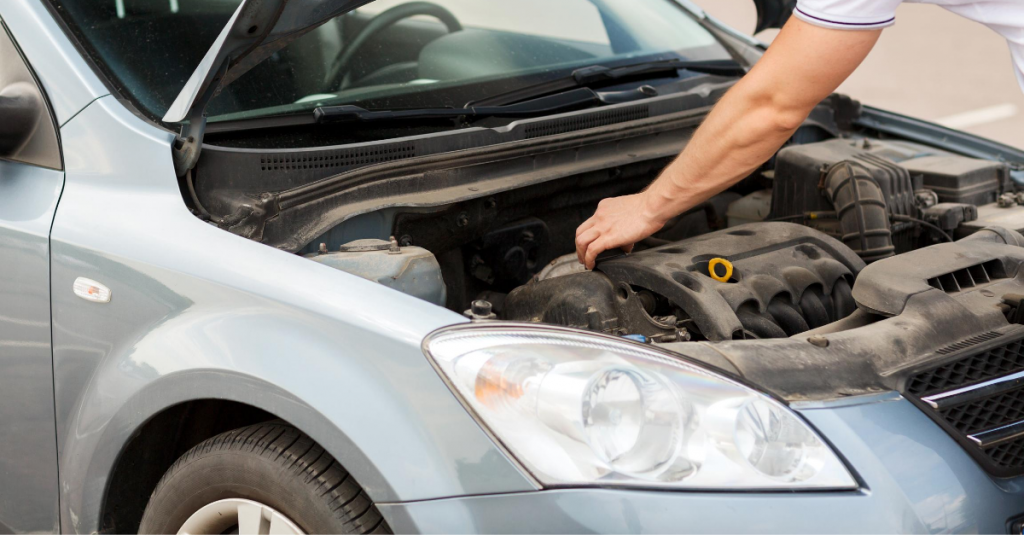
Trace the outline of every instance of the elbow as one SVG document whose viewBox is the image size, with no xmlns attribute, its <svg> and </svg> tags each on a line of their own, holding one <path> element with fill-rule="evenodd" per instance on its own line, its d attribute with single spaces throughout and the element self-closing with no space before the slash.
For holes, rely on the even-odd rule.
<svg viewBox="0 0 1024 535">
<path fill-rule="evenodd" d="M 798 129 L 805 121 L 810 112 L 801 108 L 774 105 L 768 110 L 767 117 L 768 127 L 775 131 L 791 133 Z"/>
<path fill-rule="evenodd" d="M 813 104 L 801 102 L 777 91 L 769 91 L 764 88 L 758 87 L 748 98 L 748 110 L 753 111 L 763 129 L 768 130 L 764 133 L 791 133 L 802 125 L 813 108 Z"/>
</svg>

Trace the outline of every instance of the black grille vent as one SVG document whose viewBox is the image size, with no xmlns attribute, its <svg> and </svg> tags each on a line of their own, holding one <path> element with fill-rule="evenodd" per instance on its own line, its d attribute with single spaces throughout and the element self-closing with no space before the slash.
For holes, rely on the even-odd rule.
<svg viewBox="0 0 1024 535">
<path fill-rule="evenodd" d="M 576 116 L 527 125 L 525 129 L 525 137 L 528 139 L 577 131 L 635 120 L 649 118 L 649 108 L 645 106 L 633 106 L 630 107 Z"/>
<path fill-rule="evenodd" d="M 1017 470 L 1024 465 L 1024 438 L 1014 440 L 994 447 L 987 452 L 993 463 L 1002 468 Z"/>
<path fill-rule="evenodd" d="M 965 434 L 972 434 L 1018 421 L 1024 419 L 1024 388 L 1019 388 L 987 398 L 941 410 L 940 414 L 955 428 Z"/>
<path fill-rule="evenodd" d="M 361 149 L 351 149 L 305 153 L 295 153 L 277 156 L 268 155 L 260 158 L 261 171 L 283 171 L 342 168 L 354 167 L 410 158 L 416 155 L 415 146 L 409 145 L 394 145 L 382 147 L 369 147 Z"/>
<path fill-rule="evenodd" d="M 907 392 L 914 395 L 922 396 L 958 388 L 1018 371 L 1024 370 L 1024 355 L 1021 351 L 1021 340 L 1003 346 L 999 346 L 975 355 L 969 356 L 917 374 L 908 383 Z"/>
<path fill-rule="evenodd" d="M 994 280 L 1006 278 L 1006 273 L 1001 260 L 996 259 L 991 261 L 955 271 L 928 280 L 928 284 L 933 287 L 949 293 L 954 293 L 970 289 L 980 285 L 986 284 Z"/>
<path fill-rule="evenodd" d="M 979 335 L 942 349 L 937 353 L 950 355 L 955 360 L 915 373 L 905 382 L 904 394 L 949 433 L 992 474 L 1002 478 L 1024 474 L 1024 439 L 1019 430 L 1024 418 L 1024 342 L 1019 333 L 1007 342 L 1002 341 L 1003 334 L 994 331 Z M 968 353 L 958 358 L 954 354 Z"/>
</svg>

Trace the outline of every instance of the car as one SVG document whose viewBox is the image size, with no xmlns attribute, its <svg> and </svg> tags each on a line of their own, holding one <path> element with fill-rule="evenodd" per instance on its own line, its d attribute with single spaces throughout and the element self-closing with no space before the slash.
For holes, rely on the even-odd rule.
<svg viewBox="0 0 1024 535">
<path fill-rule="evenodd" d="M 641 191 L 680 150 L 713 105 L 762 55 L 766 45 L 715 20 L 687 0 L 376 0 L 5 0 L 0 6 L 0 528 L 12 532 L 151 533 L 778 532 L 1020 532 L 1024 509 L 1024 217 L 1024 151 L 833 95 L 821 103 L 780 152 L 738 185 L 679 217 L 630 253 L 605 253 L 591 272 L 581 268 L 574 253 L 574 231 L 605 197 Z M 793 2 L 758 0 L 759 28 L 782 25 Z"/>
</svg>

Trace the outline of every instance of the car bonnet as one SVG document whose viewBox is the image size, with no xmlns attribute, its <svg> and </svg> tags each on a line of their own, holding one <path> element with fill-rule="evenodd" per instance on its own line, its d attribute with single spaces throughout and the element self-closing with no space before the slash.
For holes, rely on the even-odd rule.
<svg viewBox="0 0 1024 535">
<path fill-rule="evenodd" d="M 169 108 L 162 120 L 167 123 L 200 122 L 207 104 L 222 89 L 264 60 L 305 34 L 331 19 L 366 4 L 372 0 L 243 0 Z"/>
</svg>

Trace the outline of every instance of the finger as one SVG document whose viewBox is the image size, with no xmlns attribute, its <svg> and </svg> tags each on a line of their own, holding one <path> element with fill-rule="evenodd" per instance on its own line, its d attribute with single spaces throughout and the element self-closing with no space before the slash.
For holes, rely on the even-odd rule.
<svg viewBox="0 0 1024 535">
<path fill-rule="evenodd" d="M 577 239 L 581 234 L 595 225 L 596 221 L 593 216 L 582 223 L 578 228 L 576 232 Z"/>
<path fill-rule="evenodd" d="M 607 249 L 606 241 L 599 238 L 590 243 L 586 249 L 584 257 L 584 264 L 588 270 L 592 270 L 595 266 L 596 258 Z"/>
<path fill-rule="evenodd" d="M 584 254 L 587 250 L 588 245 L 595 240 L 600 237 L 601 234 L 599 230 L 595 228 L 591 228 L 576 238 L 577 256 L 580 263 L 584 263 Z"/>
<path fill-rule="evenodd" d="M 633 251 L 635 244 L 628 244 L 630 245 L 625 245 L 621 247 L 627 254 L 629 254 Z"/>
</svg>

